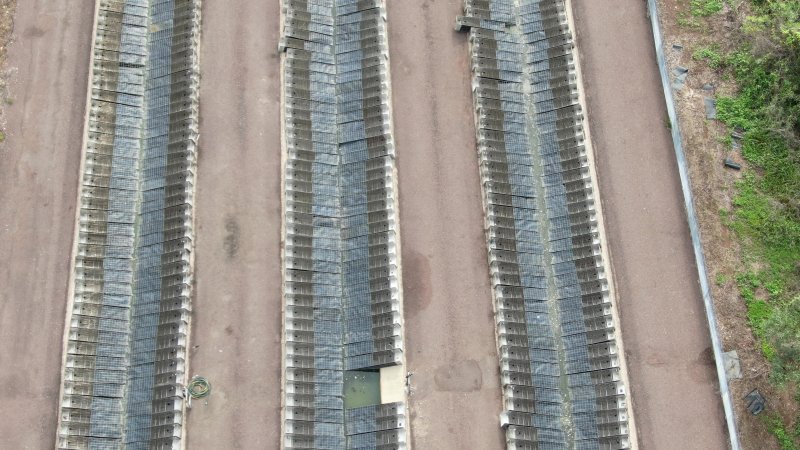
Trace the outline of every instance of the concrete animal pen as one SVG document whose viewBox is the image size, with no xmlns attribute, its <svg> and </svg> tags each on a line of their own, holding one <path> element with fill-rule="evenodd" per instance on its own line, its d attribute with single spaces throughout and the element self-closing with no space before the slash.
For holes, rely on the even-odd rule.
<svg viewBox="0 0 800 450">
<path fill-rule="evenodd" d="M 191 282 L 192 212 L 198 113 L 198 90 L 199 0 L 100 0 L 98 6 L 93 49 L 93 57 L 76 242 L 70 318 L 67 323 L 62 390 L 57 446 L 63 449 L 112 448 L 179 448 L 182 432 Z"/>
<path fill-rule="evenodd" d="M 502 420 L 509 449 L 553 448 L 608 449 L 631 448 L 629 414 L 612 302 L 601 247 L 591 170 L 584 134 L 572 35 L 564 0 L 466 0 L 465 16 L 457 18 L 456 29 L 469 29 L 477 135 L 497 333 L 505 406 Z"/>
<path fill-rule="evenodd" d="M 388 73 L 388 45 L 383 0 L 324 0 L 310 1 L 286 0 L 283 5 L 283 22 L 281 46 L 283 70 L 284 210 L 284 347 L 283 448 L 361 448 L 404 449 L 406 441 L 404 394 L 397 401 L 353 407 L 349 405 L 345 389 L 346 373 L 397 366 L 402 370 L 403 349 L 395 169 Z M 402 385 L 393 387 L 403 392 Z"/>
</svg>

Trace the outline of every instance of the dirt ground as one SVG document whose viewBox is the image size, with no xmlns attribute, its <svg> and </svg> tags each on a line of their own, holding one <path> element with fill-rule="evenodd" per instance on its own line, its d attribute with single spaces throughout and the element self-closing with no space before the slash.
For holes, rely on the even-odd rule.
<svg viewBox="0 0 800 450">
<path fill-rule="evenodd" d="M 417 449 L 503 449 L 504 439 L 500 426 L 501 396 L 482 208 L 474 125 L 467 35 L 452 30 L 456 16 L 463 13 L 463 1 L 402 0 L 387 3 L 396 142 L 398 161 L 407 356 L 408 370 L 413 372 L 410 402 L 412 443 Z"/>
<path fill-rule="evenodd" d="M 747 323 L 746 307 L 739 295 L 733 276 L 741 269 L 741 251 L 737 239 L 721 220 L 719 210 L 730 210 L 735 182 L 741 177 L 741 173 L 724 167 L 722 161 L 728 157 L 746 166 L 739 153 L 730 151 L 728 145 L 721 141 L 729 135 L 729 130 L 719 121 L 706 119 L 703 98 L 734 93 L 735 87 L 732 81 L 723 79 L 722 72 L 710 68 L 706 62 L 694 60 L 692 54 L 699 47 L 722 42 L 722 53 L 735 49 L 737 44 L 734 31 L 740 25 L 738 16 L 726 5 L 721 13 L 708 18 L 696 18 L 697 26 L 678 25 L 679 18 L 688 18 L 688 3 L 684 0 L 659 0 L 665 43 L 670 69 L 680 66 L 690 70 L 685 87 L 675 92 L 684 143 L 703 242 L 721 338 L 725 350 L 736 350 L 741 360 L 743 378 L 730 383 L 736 410 L 738 431 L 743 448 L 778 449 L 778 445 L 761 420 L 748 413 L 743 397 L 756 388 L 767 398 L 769 406 L 791 420 L 796 414 L 793 393 L 774 389 L 767 379 L 769 367 Z M 682 49 L 673 48 L 674 44 L 680 45 Z"/>
<path fill-rule="evenodd" d="M 196 279 L 190 355 L 190 374 L 206 376 L 212 384 L 212 393 L 206 400 L 194 401 L 186 421 L 187 449 L 273 449 L 280 440 L 281 294 L 280 247 L 281 243 L 280 166 L 280 76 L 278 52 L 278 1 L 240 0 L 234 8 L 227 2 L 204 2 L 201 52 L 200 139 L 196 204 Z"/>
<path fill-rule="evenodd" d="M 643 449 L 722 449 L 727 447 L 727 437 L 710 342 L 684 208 L 678 173 L 670 135 L 665 123 L 666 111 L 650 25 L 642 0 L 627 0 L 611 9 L 603 2 L 574 1 L 579 54 L 581 58 L 588 111 L 611 262 L 618 296 L 623 340 L 625 345 L 639 445 Z"/>
<path fill-rule="evenodd" d="M 467 36 L 453 31 L 456 16 L 463 13 L 463 0 L 436 1 L 409 0 L 389 3 L 389 43 L 391 55 L 395 129 L 400 190 L 400 221 L 405 297 L 406 348 L 409 371 L 413 372 L 410 402 L 412 443 L 418 449 L 501 448 L 504 442 L 500 425 L 501 395 L 485 238 L 483 232 L 483 215 L 475 138 Z"/>
<path fill-rule="evenodd" d="M 9 79 L 11 73 L 6 63 L 9 45 L 12 41 L 12 35 L 14 24 L 14 16 L 16 9 L 17 0 L 0 0 L 0 100 L 3 104 L 14 103 L 10 96 L 7 88 Z M 0 130 L 3 134 L 0 138 L 0 143 L 5 140 L 5 108 L 0 107 Z"/>
<path fill-rule="evenodd" d="M 5 261 L 0 267 L 0 439 L 0 447 L 11 449 L 52 449 L 55 444 L 64 324 L 74 227 L 79 165 L 83 133 L 93 16 L 93 2 L 82 2 L 82 8 L 56 0 L 27 0 L 19 2 L 14 19 L 12 44 L 7 45 L 14 2 L 0 1 L 0 59 L 8 57 L 1 71 L 3 79 L 0 94 L 5 140 L 0 146 L 0 253 Z"/>
</svg>

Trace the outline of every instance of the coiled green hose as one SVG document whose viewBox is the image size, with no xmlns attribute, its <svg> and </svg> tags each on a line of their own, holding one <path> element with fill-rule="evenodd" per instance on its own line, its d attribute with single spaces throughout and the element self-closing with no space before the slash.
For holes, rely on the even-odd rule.
<svg viewBox="0 0 800 450">
<path fill-rule="evenodd" d="M 195 376 L 189 383 L 187 387 L 190 396 L 195 399 L 201 398 L 205 397 L 209 395 L 211 391 L 211 384 L 205 377 Z"/>
</svg>

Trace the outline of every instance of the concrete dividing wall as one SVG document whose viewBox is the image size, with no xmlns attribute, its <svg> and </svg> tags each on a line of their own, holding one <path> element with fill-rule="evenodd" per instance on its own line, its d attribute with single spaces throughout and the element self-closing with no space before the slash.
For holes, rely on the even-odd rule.
<svg viewBox="0 0 800 450">
<path fill-rule="evenodd" d="M 626 392 L 600 238 L 592 178 L 585 143 L 571 32 L 564 0 L 466 0 L 465 16 L 457 18 L 457 28 L 469 28 L 479 153 L 486 215 L 486 228 L 506 413 L 502 417 L 508 449 L 541 448 L 619 449 L 630 448 Z"/>
<path fill-rule="evenodd" d="M 286 0 L 282 10 L 283 130 L 285 153 L 284 194 L 284 414 L 282 447 L 287 448 L 391 448 L 405 448 L 405 405 L 399 402 L 358 409 L 347 408 L 344 387 L 345 371 L 372 370 L 403 364 L 403 349 L 394 149 L 391 127 L 385 12 L 383 1 L 322 0 L 314 2 Z"/>
<path fill-rule="evenodd" d="M 101 448 L 180 448 L 182 430 L 188 325 L 191 307 L 191 281 L 192 212 L 195 156 L 197 137 L 199 0 L 100 0 L 98 7 L 92 63 L 91 90 L 85 145 L 71 309 L 68 314 L 58 447 L 68 449 Z"/>
</svg>

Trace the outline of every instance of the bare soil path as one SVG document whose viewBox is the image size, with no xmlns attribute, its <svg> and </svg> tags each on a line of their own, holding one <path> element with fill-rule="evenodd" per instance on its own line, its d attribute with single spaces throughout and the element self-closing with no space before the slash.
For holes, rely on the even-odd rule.
<svg viewBox="0 0 800 450">
<path fill-rule="evenodd" d="M 620 302 L 620 311 L 640 447 L 644 449 L 727 449 L 727 437 L 710 342 L 697 276 L 672 142 L 665 122 L 666 110 L 656 62 L 652 33 L 642 0 L 626 0 L 610 8 L 605 2 L 573 1 L 590 124 L 613 269 Z"/>
<path fill-rule="evenodd" d="M 13 42 L 8 49 L 7 68 L 11 74 L 9 84 L 11 102 L 5 103 L 6 139 L 0 146 L 0 252 L 3 262 L 0 269 L 0 447 L 11 449 L 52 449 L 55 444 L 63 337 L 71 256 L 87 87 L 94 6 L 92 1 L 73 3 L 54 0 L 27 0 L 18 2 Z"/>
<path fill-rule="evenodd" d="M 463 1 L 404 0 L 389 2 L 388 7 L 396 143 L 398 159 L 406 335 L 408 370 L 413 372 L 410 404 L 412 441 L 417 449 L 499 449 L 505 446 L 499 422 L 501 396 L 486 248 L 473 114 L 467 35 L 453 31 L 455 17 L 463 13 Z"/>
<path fill-rule="evenodd" d="M 201 59 L 201 91 L 199 168 L 196 203 L 196 279 L 190 360 L 190 373 L 207 377 L 212 384 L 212 394 L 206 399 L 194 401 L 187 420 L 187 449 L 276 449 L 280 439 L 281 298 L 280 255 L 280 73 L 277 49 L 279 36 L 278 19 L 280 1 L 238 0 L 233 7 L 229 2 L 204 2 Z"/>
</svg>

